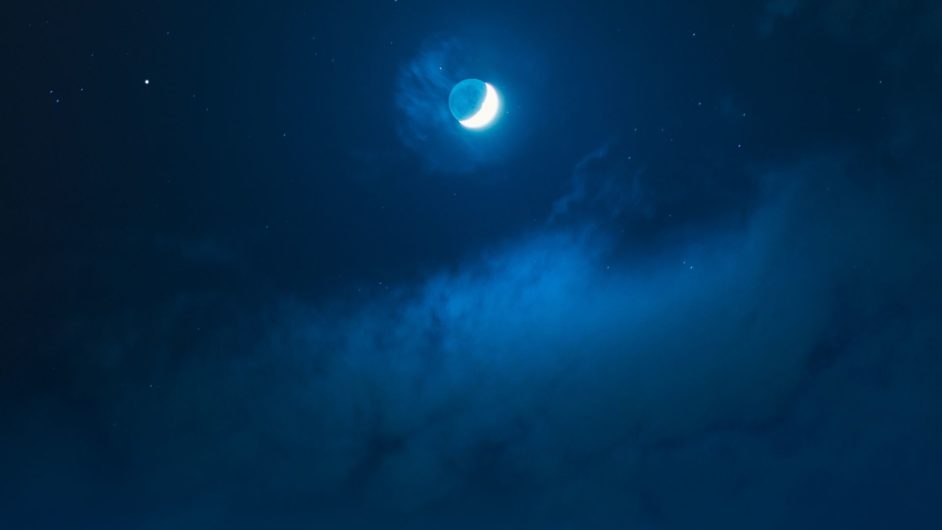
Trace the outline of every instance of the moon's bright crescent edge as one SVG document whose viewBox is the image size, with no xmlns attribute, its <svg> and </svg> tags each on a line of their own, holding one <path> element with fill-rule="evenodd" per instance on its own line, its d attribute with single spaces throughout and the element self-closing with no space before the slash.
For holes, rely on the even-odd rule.
<svg viewBox="0 0 942 530">
<path fill-rule="evenodd" d="M 460 121 L 461 125 L 467 128 L 475 129 L 484 127 L 493 121 L 497 114 L 500 106 L 499 95 L 492 85 L 485 83 L 486 91 L 485 98 L 479 110 L 472 116 L 466 119 Z"/>
</svg>

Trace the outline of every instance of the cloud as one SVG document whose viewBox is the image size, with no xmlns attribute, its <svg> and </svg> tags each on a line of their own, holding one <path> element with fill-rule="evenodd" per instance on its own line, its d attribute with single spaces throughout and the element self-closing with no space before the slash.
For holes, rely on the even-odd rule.
<svg viewBox="0 0 942 530">
<path fill-rule="evenodd" d="M 742 169 L 710 164 L 690 156 L 676 153 L 641 161 L 630 154 L 646 150 L 638 141 L 611 140 L 588 154 L 574 166 L 567 191 L 554 201 L 548 222 L 552 226 L 591 226 L 617 240 L 617 246 L 623 250 L 659 252 L 662 247 L 721 230 L 740 230 L 743 226 L 743 220 L 755 213 L 760 197 L 760 179 L 744 173 Z"/>
<path fill-rule="evenodd" d="M 616 252 L 618 242 L 593 223 L 557 223 L 459 267 L 364 304 L 341 318 L 335 312 L 295 308 L 281 329 L 275 355 L 322 359 L 292 381 L 289 403 L 305 411 L 306 428 L 338 443 L 320 449 L 324 472 L 313 478 L 325 491 L 344 483 L 346 492 L 409 527 L 443 524 L 462 506 L 481 505 L 468 527 L 534 518 L 547 528 L 598 516 L 598 528 L 623 520 L 659 528 L 687 528 L 701 512 L 735 527 L 790 527 L 772 517 L 797 524 L 815 509 L 826 518 L 851 508 L 856 495 L 869 494 L 855 473 L 877 473 L 866 464 L 885 443 L 895 444 L 938 423 L 931 413 L 919 412 L 897 424 L 891 403 L 912 408 L 937 394 L 926 371 L 937 335 L 927 322 L 893 314 L 892 303 L 907 299 L 913 281 L 929 271 L 917 248 L 897 248 L 913 255 L 902 268 L 879 254 L 896 233 L 889 205 L 856 190 L 841 162 L 821 159 L 765 176 L 765 196 L 743 229 L 710 228 L 684 243 L 665 246 L 657 259 L 635 260 Z M 824 469 L 832 486 L 856 492 L 833 498 L 833 508 L 817 506 L 804 491 Z M 857 432 L 857 453 L 842 455 L 847 469 L 832 468 L 826 460 L 848 432 Z M 886 374 L 891 362 L 897 366 L 880 391 L 869 382 Z M 870 400 L 874 418 L 853 409 L 858 399 Z M 596 196 L 598 188 L 570 191 L 572 199 Z M 604 149 L 589 157 L 575 172 L 588 172 Z M 767 500 L 784 498 L 794 504 L 787 510 Z M 729 506 L 729 499 L 741 499 L 744 510 Z"/>
<path fill-rule="evenodd" d="M 464 49 L 456 40 L 443 40 L 427 44 L 423 50 L 402 68 L 397 79 L 396 104 L 403 116 L 398 132 L 403 143 L 417 154 L 431 170 L 449 172 L 466 172 L 474 169 L 482 156 L 461 132 L 447 110 L 447 99 L 452 87 L 466 75 L 462 68 Z"/>
<path fill-rule="evenodd" d="M 619 163 L 611 143 L 582 160 L 546 224 L 453 268 L 381 293 L 320 304 L 286 300 L 264 314 L 240 315 L 202 330 L 186 351 L 177 351 L 173 335 L 185 332 L 208 299 L 179 298 L 160 319 L 117 324 L 128 333 L 109 335 L 88 353 L 102 364 L 69 371 L 97 409 L 95 423 L 114 451 L 97 454 L 95 428 L 69 445 L 94 457 L 52 455 L 49 472 L 33 475 L 24 492 L 41 491 L 56 467 L 58 490 L 76 488 L 88 476 L 97 476 L 100 490 L 116 490 L 128 477 L 169 509 L 153 515 L 158 525 L 198 520 L 206 524 L 302 526 L 313 521 L 347 527 L 448 528 L 624 528 L 687 528 L 703 520 L 733 528 L 791 528 L 807 520 L 851 520 L 862 526 L 893 513 L 922 513 L 905 499 L 927 500 L 940 460 L 905 459 L 906 450 L 932 455 L 942 419 L 929 404 L 938 400 L 938 302 L 917 293 L 938 290 L 927 239 L 907 238 L 914 221 L 897 206 L 910 194 L 875 194 L 841 157 L 814 159 L 756 176 L 758 191 L 743 224 L 709 223 L 671 235 L 642 255 L 631 254 L 617 228 L 645 220 L 673 195 L 650 191 L 642 175 Z M 909 495 L 873 499 L 886 483 Z M 73 424 L 56 425 L 54 438 L 75 436 Z M 103 472 L 95 466 L 118 458 L 122 470 Z M 132 520 L 140 514 L 117 512 L 115 520 Z M 31 437 L 29 427 L 6 447 Z M 56 416 L 55 403 L 41 409 Z"/>
</svg>

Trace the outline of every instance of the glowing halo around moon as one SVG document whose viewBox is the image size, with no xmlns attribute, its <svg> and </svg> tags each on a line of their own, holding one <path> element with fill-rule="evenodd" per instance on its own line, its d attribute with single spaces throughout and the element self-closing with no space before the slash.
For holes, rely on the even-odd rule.
<svg viewBox="0 0 942 530">
<path fill-rule="evenodd" d="M 498 115 L 500 108 L 500 98 L 498 93 L 492 85 L 476 79 L 467 79 L 455 85 L 449 97 L 449 106 L 453 116 L 464 127 L 470 129 L 481 129 L 491 124 Z"/>
</svg>

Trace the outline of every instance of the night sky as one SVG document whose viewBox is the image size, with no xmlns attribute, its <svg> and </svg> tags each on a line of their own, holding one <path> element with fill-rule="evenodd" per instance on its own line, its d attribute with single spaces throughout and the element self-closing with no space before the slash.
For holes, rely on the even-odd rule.
<svg viewBox="0 0 942 530">
<path fill-rule="evenodd" d="M 926 0 L 586 1 L 521 1 L 37 2 L 7 6 L 2 17 L 2 140 L 0 172 L 0 529 L 272 529 L 542 530 L 939 529 L 942 517 L 942 2 Z M 448 113 L 449 90 L 466 77 L 485 80 L 499 91 L 502 111 L 488 129 L 466 130 Z"/>
</svg>

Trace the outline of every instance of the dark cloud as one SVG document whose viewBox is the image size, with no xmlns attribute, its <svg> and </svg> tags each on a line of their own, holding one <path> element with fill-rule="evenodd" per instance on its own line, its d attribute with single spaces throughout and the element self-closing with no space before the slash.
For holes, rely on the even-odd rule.
<svg viewBox="0 0 942 530">
<path fill-rule="evenodd" d="M 743 220 L 753 213 L 759 199 L 760 179 L 744 173 L 742 169 L 714 163 L 698 154 L 677 153 L 644 159 L 634 154 L 640 152 L 650 152 L 649 141 L 636 134 L 627 141 L 611 141 L 593 151 L 576 164 L 569 183 L 569 190 L 554 201 L 549 219 L 551 225 L 590 224 L 615 235 L 622 245 L 637 247 L 656 246 L 709 229 L 715 230 L 720 224 L 741 226 Z M 686 185 L 676 185 L 681 179 Z"/>
<path fill-rule="evenodd" d="M 194 301 L 181 300 L 158 328 L 100 342 L 94 355 L 104 363 L 78 376 L 100 404 L 100 434 L 121 455 L 122 440 L 145 439 L 151 442 L 122 458 L 124 471 L 97 475 L 120 482 L 132 476 L 153 494 L 186 476 L 184 487 L 158 494 L 175 507 L 187 498 L 202 506 L 197 514 L 154 514 L 163 526 L 179 518 L 229 524 L 256 495 L 281 499 L 278 525 L 304 520 L 302 505 L 350 525 L 388 521 L 398 527 L 512 528 L 522 520 L 560 529 L 592 520 L 599 529 L 643 524 L 653 528 L 685 528 L 704 518 L 731 527 L 791 528 L 813 514 L 825 521 L 848 517 L 861 524 L 928 498 L 940 461 L 899 460 L 913 446 L 930 452 L 942 420 L 929 404 L 940 398 L 932 356 L 939 344 L 937 302 L 911 297 L 935 270 L 919 241 L 900 243 L 900 235 L 913 227 L 891 207 L 893 200 L 856 188 L 842 160 L 810 161 L 757 177 L 765 192 L 742 227 L 706 226 L 693 238 L 662 245 L 658 254 L 640 259 L 621 253 L 609 226 L 578 213 L 577 204 L 610 191 L 611 166 L 600 162 L 610 148 L 601 148 L 576 167 L 575 185 L 556 206 L 559 216 L 540 230 L 414 285 L 401 285 L 369 301 L 340 300 L 333 306 L 285 303 L 263 317 L 238 337 L 211 331 L 186 356 L 172 356 L 165 329 L 179 329 L 193 312 Z M 925 476 L 926 490 L 899 481 L 906 494 L 857 509 L 870 490 L 859 474 L 893 484 L 903 472 Z M 620 214 L 638 205 L 638 195 L 616 193 L 619 205 L 586 209 Z M 152 364 L 135 379 L 128 372 L 139 349 L 147 348 Z M 65 489 L 93 470 L 63 467 L 57 480 Z M 260 473 L 277 478 L 268 484 L 244 481 Z M 370 515 L 352 516 L 357 505 L 371 505 Z M 94 439 L 74 443 L 91 451 Z M 162 454 L 182 455 L 169 463 Z M 894 246 L 894 260 L 882 255 Z M 66 424 L 59 436 L 72 436 Z"/>
</svg>

